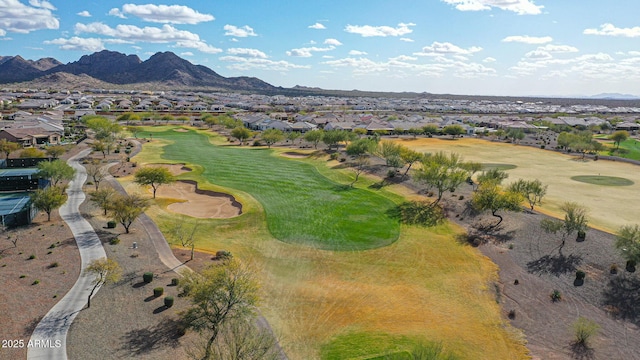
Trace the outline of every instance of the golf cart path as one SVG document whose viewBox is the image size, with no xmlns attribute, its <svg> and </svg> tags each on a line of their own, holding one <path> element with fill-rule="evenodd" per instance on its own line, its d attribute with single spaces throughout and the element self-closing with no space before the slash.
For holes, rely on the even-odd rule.
<svg viewBox="0 0 640 360">
<path fill-rule="evenodd" d="M 89 154 L 91 150 L 87 149 L 70 158 L 68 162 L 76 171 L 75 177 L 69 184 L 67 191 L 68 198 L 66 202 L 59 210 L 62 219 L 66 222 L 73 234 L 76 241 L 81 258 L 81 270 L 77 281 L 68 293 L 43 317 L 34 330 L 30 339 L 30 346 L 27 351 L 27 359 L 67 360 L 66 343 L 67 333 L 71 324 L 76 316 L 85 306 L 93 284 L 94 276 L 84 274 L 85 268 L 94 260 L 107 257 L 98 235 L 88 221 L 83 218 L 79 211 L 79 206 L 86 199 L 82 187 L 87 177 L 86 169 L 76 160 Z"/>
</svg>

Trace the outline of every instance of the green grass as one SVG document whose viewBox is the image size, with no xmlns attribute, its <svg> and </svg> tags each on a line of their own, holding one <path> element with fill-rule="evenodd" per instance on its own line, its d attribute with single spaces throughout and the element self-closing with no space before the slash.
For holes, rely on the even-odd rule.
<svg viewBox="0 0 640 360">
<path fill-rule="evenodd" d="M 171 142 L 163 147 L 160 159 L 171 162 L 184 162 L 198 165 L 200 170 L 184 176 L 206 181 L 223 187 L 243 191 L 258 200 L 265 212 L 268 229 L 274 237 L 284 242 L 304 244 L 322 249 L 339 250 L 360 250 L 386 246 L 399 238 L 399 223 L 385 214 L 396 205 L 393 201 L 370 190 L 346 186 L 349 178 L 342 177 L 343 183 L 323 176 L 311 163 L 274 156 L 274 150 L 212 145 L 206 135 L 194 131 L 184 132 L 168 131 L 154 132 L 154 139 L 165 139 Z"/>
<path fill-rule="evenodd" d="M 582 175 L 570 177 L 572 180 L 595 185 L 610 186 L 630 186 L 634 184 L 633 181 L 625 178 L 608 176 L 592 175 Z"/>
<path fill-rule="evenodd" d="M 324 360 L 340 360 L 344 359 L 357 360 L 412 360 L 416 359 L 425 360 L 454 360 L 458 358 L 443 349 L 442 345 L 438 343 L 425 343 L 422 339 L 407 336 L 393 335 L 381 333 L 353 332 L 334 337 L 329 343 L 324 345 L 321 350 L 321 358 Z"/>
<path fill-rule="evenodd" d="M 484 171 L 496 169 L 501 170 L 509 170 L 517 168 L 517 166 L 512 164 L 491 163 L 483 163 L 482 166 L 482 170 Z"/>
<path fill-rule="evenodd" d="M 619 149 L 615 149 L 617 148 L 611 140 L 604 143 L 608 146 L 608 150 L 600 152 L 600 154 L 605 155 L 616 156 L 629 159 L 636 160 L 640 161 L 640 141 L 635 139 L 628 139 L 625 141 L 620 143 Z"/>
</svg>

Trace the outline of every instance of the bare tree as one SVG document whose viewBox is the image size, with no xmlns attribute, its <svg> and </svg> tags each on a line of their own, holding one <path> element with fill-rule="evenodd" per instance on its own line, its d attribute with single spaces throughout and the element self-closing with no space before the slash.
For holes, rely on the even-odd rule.
<svg viewBox="0 0 640 360">
<path fill-rule="evenodd" d="M 100 258 L 91 262 L 85 271 L 86 274 L 94 276 L 93 285 L 94 285 L 88 297 L 87 307 L 89 308 L 91 299 L 96 289 L 103 285 L 111 283 L 115 283 L 120 280 L 122 272 L 121 268 L 117 262 L 111 259 L 105 258 Z"/>
<path fill-rule="evenodd" d="M 200 224 L 197 220 L 191 224 L 192 226 L 187 225 L 186 221 L 180 221 L 168 232 L 172 238 L 180 243 L 182 247 L 190 247 L 191 253 L 190 260 L 194 260 L 195 235 Z"/>
</svg>

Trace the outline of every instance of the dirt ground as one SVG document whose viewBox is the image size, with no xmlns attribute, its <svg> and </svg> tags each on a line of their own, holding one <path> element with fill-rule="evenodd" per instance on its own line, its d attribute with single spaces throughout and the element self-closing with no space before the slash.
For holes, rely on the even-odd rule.
<svg viewBox="0 0 640 360">
<path fill-rule="evenodd" d="M 538 224 L 548 215 L 537 212 L 524 211 L 519 213 L 501 213 L 505 219 L 498 231 L 492 233 L 488 242 L 479 246 L 480 251 L 499 266 L 500 285 L 496 292 L 505 317 L 514 326 L 523 330 L 533 359 L 640 359 L 640 320 L 640 275 L 625 271 L 625 262 L 613 245 L 616 236 L 593 228 L 588 231 L 585 241 L 576 241 L 576 234 L 568 238 L 562 247 L 561 235 L 546 234 Z M 451 219 L 465 227 L 472 233 L 481 224 L 497 223 L 497 219 L 489 214 L 478 214 L 469 209 L 468 199 L 472 196 L 472 188 L 466 184 L 460 189 L 444 198 Z M 601 328 L 587 348 L 573 346 L 574 334 L 572 325 L 581 316 L 596 322 Z M 582 269 L 587 275 L 583 284 L 575 282 L 575 272 Z M 562 301 L 553 302 L 550 295 L 555 290 L 560 290 Z M 610 270 L 614 263 L 618 270 L 614 275 Z M 461 194 L 465 199 L 459 200 Z"/>
</svg>

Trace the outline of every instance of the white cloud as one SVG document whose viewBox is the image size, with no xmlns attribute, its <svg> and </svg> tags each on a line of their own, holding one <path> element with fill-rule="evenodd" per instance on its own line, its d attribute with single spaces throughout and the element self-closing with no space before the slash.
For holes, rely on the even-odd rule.
<svg viewBox="0 0 640 360">
<path fill-rule="evenodd" d="M 396 36 L 400 36 L 408 34 L 413 32 L 413 30 L 409 28 L 416 25 L 412 23 L 404 24 L 406 23 L 401 23 L 396 26 L 398 27 L 382 26 L 377 26 L 363 25 L 365 26 L 347 25 L 344 30 L 349 33 L 358 34 L 364 37 L 379 37 Z"/>
<path fill-rule="evenodd" d="M 409 56 L 405 55 L 401 55 L 396 57 L 390 59 L 390 60 L 395 61 L 415 61 L 419 59 L 416 57 Z"/>
<path fill-rule="evenodd" d="M 89 11 L 83 10 L 85 11 L 78 12 L 77 15 L 83 17 L 91 17 L 91 15 Z"/>
<path fill-rule="evenodd" d="M 349 50 L 349 55 L 354 56 L 358 56 L 367 55 L 367 53 L 362 51 L 355 50 L 351 50 L 350 52 Z"/>
<path fill-rule="evenodd" d="M 164 5 L 146 4 L 144 5 L 124 4 L 121 10 L 117 9 L 113 9 L 108 13 L 115 16 L 122 16 L 131 15 L 142 19 L 151 22 L 178 24 L 195 24 L 214 20 L 215 18 L 209 14 L 203 14 L 189 7 L 180 5 Z"/>
<path fill-rule="evenodd" d="M 482 60 L 485 63 L 492 63 L 498 61 L 494 58 L 492 57 L 488 57 Z"/>
<path fill-rule="evenodd" d="M 44 41 L 45 44 L 59 45 L 59 48 L 63 50 L 77 50 L 82 51 L 95 52 L 100 51 L 105 49 L 102 39 L 96 38 L 87 38 L 73 37 L 68 39 L 60 38 L 52 40 Z"/>
<path fill-rule="evenodd" d="M 118 25 L 114 28 L 99 22 L 87 24 L 79 23 L 75 25 L 75 29 L 76 33 L 93 33 L 127 40 L 159 43 L 175 41 L 201 41 L 198 35 L 189 31 L 179 30 L 168 24 L 164 25 L 160 28 L 156 27 L 146 27 L 142 28 L 132 25 Z"/>
<path fill-rule="evenodd" d="M 410 38 L 403 38 L 405 37 L 399 39 L 400 41 L 409 42 L 414 42 L 414 40 Z"/>
<path fill-rule="evenodd" d="M 77 23 L 75 29 L 76 34 L 89 33 L 112 37 L 114 39 L 107 39 L 103 42 L 112 42 L 116 41 L 131 42 L 165 43 L 174 42 L 176 47 L 183 48 L 191 48 L 205 53 L 214 54 L 222 52 L 222 49 L 211 46 L 201 39 L 197 34 L 182 30 L 179 30 L 170 25 L 166 24 L 161 27 L 146 27 L 142 28 L 132 25 L 118 25 L 114 28 L 99 22 L 87 24 Z"/>
<path fill-rule="evenodd" d="M 336 39 L 331 38 L 324 40 L 324 44 L 326 45 L 341 46 L 342 44 L 341 42 Z"/>
<path fill-rule="evenodd" d="M 195 55 L 191 52 L 183 52 L 179 54 L 182 56 L 193 56 Z"/>
<path fill-rule="evenodd" d="M 323 24 L 316 22 L 318 23 L 316 23 L 312 25 L 308 26 L 308 28 L 315 29 L 320 29 L 318 30 L 326 29 L 326 28 Z"/>
<path fill-rule="evenodd" d="M 311 57 L 313 56 L 312 52 L 324 52 L 331 51 L 335 49 L 335 46 L 329 46 L 324 48 L 318 47 L 310 47 L 294 49 L 290 50 L 285 53 L 289 56 L 298 57 Z"/>
<path fill-rule="evenodd" d="M 470 55 L 477 52 L 481 51 L 483 49 L 480 47 L 475 47 L 475 46 L 465 49 L 448 42 L 440 43 L 442 42 L 433 42 L 432 45 L 424 47 L 423 48 L 421 53 L 414 53 L 414 55 L 423 56 L 430 56 L 453 55 Z"/>
<path fill-rule="evenodd" d="M 0 29 L 0 36 L 4 36 L 6 35 L 6 31 L 2 29 Z"/>
<path fill-rule="evenodd" d="M 526 35 L 522 36 L 509 36 L 503 39 L 502 42 L 516 42 L 530 44 L 542 44 L 547 43 L 553 41 L 553 38 L 549 36 L 539 37 L 534 37 Z"/>
<path fill-rule="evenodd" d="M 243 37 L 256 36 L 258 36 L 257 35 L 252 28 L 246 25 L 242 27 L 237 27 L 233 25 L 225 25 L 224 28 L 225 32 L 225 36 Z"/>
<path fill-rule="evenodd" d="M 598 29 L 590 28 L 592 29 L 585 29 L 582 34 L 589 35 L 613 36 L 628 37 L 632 38 L 636 37 L 640 37 L 640 27 L 636 26 L 631 28 L 618 28 L 610 23 L 606 23 L 601 25 Z"/>
<path fill-rule="evenodd" d="M 456 10 L 465 11 L 474 11 L 489 10 L 495 7 L 502 10 L 515 12 L 519 15 L 534 15 L 541 14 L 543 6 L 535 5 L 534 0 L 440 0 L 448 4 L 455 5 Z"/>
<path fill-rule="evenodd" d="M 536 60 L 543 59 L 551 59 L 552 55 L 547 51 L 541 50 L 537 49 L 539 50 L 534 50 L 529 52 L 525 54 L 525 57 L 531 59 L 538 59 Z"/>
<path fill-rule="evenodd" d="M 537 49 L 553 53 L 568 53 L 577 52 L 580 51 L 576 48 L 571 46 L 565 45 L 555 45 L 549 44 L 542 47 L 540 47 Z"/>
<path fill-rule="evenodd" d="M 116 8 L 112 8 L 108 13 L 108 15 L 118 17 L 122 19 L 126 19 L 126 16 L 119 10 L 121 9 Z"/>
<path fill-rule="evenodd" d="M 196 41 L 190 40 L 186 40 L 182 41 L 177 41 L 175 46 L 181 48 L 190 48 L 195 49 L 201 52 L 211 54 L 215 54 L 223 52 L 223 50 L 212 46 L 203 41 L 197 40 Z"/>
<path fill-rule="evenodd" d="M 231 48 L 226 50 L 226 52 L 231 55 L 236 56 L 243 56 L 253 58 L 258 58 L 265 59 L 269 57 L 262 51 L 256 49 L 242 48 Z"/>
<path fill-rule="evenodd" d="M 56 7 L 52 5 L 49 1 L 43 0 L 29 0 L 29 4 L 35 7 L 50 10 L 56 10 Z"/>
<path fill-rule="evenodd" d="M 17 0 L 2 0 L 0 3 L 0 28 L 6 31 L 21 33 L 29 33 L 33 31 L 44 29 L 58 29 L 60 24 L 58 19 L 52 13 L 50 7 L 54 9 L 52 5 L 46 1 L 38 2 L 34 2 L 38 6 L 28 6 Z"/>
<path fill-rule="evenodd" d="M 311 67 L 307 66 L 299 65 L 284 61 L 274 61 L 266 59 L 254 58 L 249 58 L 237 56 L 225 56 L 218 59 L 224 62 L 231 63 L 227 68 L 233 70 L 245 72 L 259 70 L 278 71 L 285 72 L 294 69 L 307 69 Z"/>
</svg>

